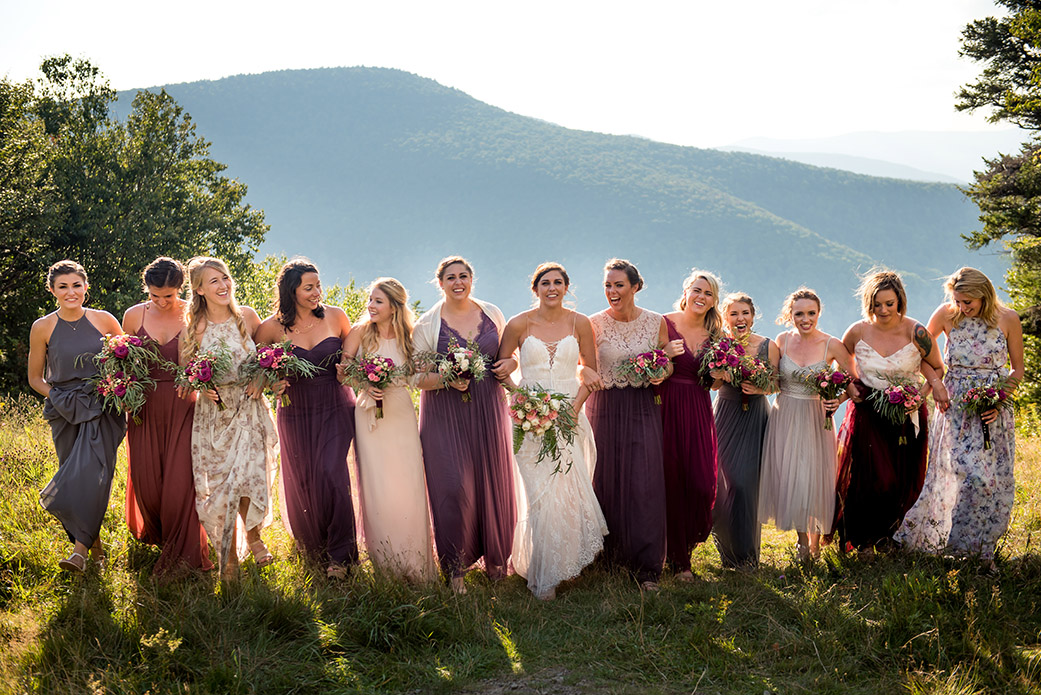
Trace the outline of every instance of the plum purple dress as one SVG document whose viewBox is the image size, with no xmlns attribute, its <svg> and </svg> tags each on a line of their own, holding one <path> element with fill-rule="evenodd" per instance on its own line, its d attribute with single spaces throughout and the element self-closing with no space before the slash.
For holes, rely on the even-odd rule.
<svg viewBox="0 0 1041 695">
<path fill-rule="evenodd" d="M 513 534 L 517 516 L 512 465 L 512 431 L 502 387 L 492 375 L 470 385 L 471 402 L 464 401 L 461 392 L 450 388 L 422 392 L 419 424 L 437 555 L 443 573 L 448 578 L 462 576 L 470 566 L 483 557 L 488 574 L 497 578 L 505 574 L 512 547 Z M 497 355 L 499 338 L 494 322 L 485 314 L 474 340 L 491 365 Z M 439 353 L 446 355 L 450 338 L 454 337 L 461 346 L 467 341 L 442 320 L 437 347 Z"/>
<path fill-rule="evenodd" d="M 759 521 L 758 510 L 760 472 L 765 432 L 768 420 L 769 404 L 766 395 L 743 395 L 741 389 L 724 383 L 717 393 L 714 408 L 718 448 L 718 471 L 716 499 L 713 514 L 713 535 L 723 567 L 756 567 L 759 559 L 761 525 Z M 764 338 L 755 357 L 768 364 L 770 341 Z"/>
<path fill-rule="evenodd" d="M 162 550 L 151 572 L 157 576 L 176 574 L 187 569 L 209 570 L 214 566 L 209 558 L 207 538 L 198 518 L 191 455 L 191 436 L 195 403 L 177 396 L 172 372 L 154 367 L 151 376 L 157 383 L 140 412 L 141 425 L 129 422 L 127 435 L 129 475 L 127 481 L 126 518 L 131 534 L 140 541 L 159 546 Z M 164 345 L 157 345 L 160 355 L 169 362 L 177 364 L 180 339 L 176 336 Z M 136 334 L 144 340 L 152 340 L 143 325 Z"/>
<path fill-rule="evenodd" d="M 73 323 L 59 318 L 47 344 L 46 362 L 46 380 L 51 387 L 42 415 L 50 425 L 59 465 L 58 470 L 40 493 L 42 506 L 60 521 L 71 541 L 78 541 L 90 548 L 98 537 L 110 496 L 117 451 L 126 431 L 126 416 L 102 408 L 102 402 L 87 379 L 98 373 L 92 357 L 100 352 L 102 335 L 85 316 Z"/>
<path fill-rule="evenodd" d="M 673 374 L 657 388 L 661 398 L 661 414 L 663 426 L 663 453 L 666 499 L 667 561 L 675 572 L 691 571 L 691 553 L 696 546 L 707 539 L 712 527 L 712 513 L 716 492 L 717 462 L 717 444 L 710 392 L 699 375 L 703 352 L 700 348 L 695 352 L 684 342 L 684 352 L 673 359 Z M 684 340 L 672 321 L 666 316 L 669 340 Z"/>
<path fill-rule="evenodd" d="M 655 402 L 654 389 L 618 374 L 618 369 L 628 358 L 657 346 L 662 315 L 641 308 L 639 316 L 628 322 L 618 322 L 604 311 L 589 317 L 596 335 L 597 363 L 607 389 L 591 393 L 584 405 L 596 443 L 596 466 L 593 478 L 593 485 L 610 533 L 605 539 L 604 553 L 608 561 L 629 570 L 639 582 L 656 581 L 660 578 L 666 550 L 666 498 L 663 454 L 661 409 Z"/>
<path fill-rule="evenodd" d="M 927 462 L 927 408 L 923 402 L 913 418 L 907 418 L 898 426 L 881 416 L 867 397 L 869 391 L 912 380 L 916 377 L 921 361 L 920 353 L 914 343 L 908 343 L 891 355 L 883 357 L 865 341 L 861 340 L 855 345 L 854 354 L 860 379 L 855 383 L 864 401 L 850 404 L 839 433 L 839 455 L 836 496 L 835 528 L 844 547 L 848 543 L 858 550 L 871 548 L 889 539 L 899 528 L 905 515 L 918 498 L 924 482 Z"/>
<path fill-rule="evenodd" d="M 341 348 L 341 338 L 331 335 L 310 349 L 293 345 L 294 355 L 319 367 L 318 375 L 307 378 L 290 377 L 286 393 L 291 401 L 288 406 L 279 406 L 277 420 L 282 466 L 282 486 L 284 511 L 291 533 L 303 551 L 312 561 L 322 564 L 333 563 L 345 566 L 356 564 L 358 560 L 356 528 L 347 458 L 354 435 L 354 398 L 349 389 L 338 382 L 335 368 Z"/>
</svg>

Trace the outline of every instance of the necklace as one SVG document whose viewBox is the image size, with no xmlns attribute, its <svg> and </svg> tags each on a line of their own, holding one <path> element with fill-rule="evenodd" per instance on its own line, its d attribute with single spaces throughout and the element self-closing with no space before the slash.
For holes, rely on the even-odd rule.
<svg viewBox="0 0 1041 695">
<path fill-rule="evenodd" d="M 307 327 L 303 328 L 296 328 L 295 326 L 290 329 L 293 333 L 298 334 L 302 334 L 310 331 L 317 324 L 318 320 L 314 319 Z"/>
<path fill-rule="evenodd" d="M 78 326 L 86 316 L 85 310 L 84 312 L 77 320 L 73 322 L 67 320 L 56 314 L 57 318 L 70 326 L 73 331 L 78 331 Z"/>
</svg>

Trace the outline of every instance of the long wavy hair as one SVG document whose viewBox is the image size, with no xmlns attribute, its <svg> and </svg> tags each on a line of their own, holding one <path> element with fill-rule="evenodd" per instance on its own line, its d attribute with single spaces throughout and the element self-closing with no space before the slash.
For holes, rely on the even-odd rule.
<svg viewBox="0 0 1041 695">
<path fill-rule="evenodd" d="M 953 297 L 954 291 L 972 298 L 981 300 L 980 317 L 989 327 L 994 328 L 998 326 L 1001 310 L 1005 307 L 998 297 L 992 282 L 984 273 L 972 267 L 962 267 L 947 278 L 944 284 L 945 296 L 948 302 L 952 323 L 956 327 L 964 317 Z"/>
<path fill-rule="evenodd" d="M 804 299 L 808 299 L 814 301 L 818 307 L 818 315 L 823 312 L 823 308 L 821 300 L 815 291 L 804 286 L 790 293 L 785 300 L 776 321 L 777 325 L 788 326 L 793 326 L 794 322 L 792 313 L 795 302 Z"/>
<path fill-rule="evenodd" d="M 862 281 L 855 294 L 860 296 L 861 304 L 861 313 L 866 320 L 871 321 L 874 315 L 874 303 L 876 295 L 880 292 L 886 290 L 891 290 L 897 295 L 897 311 L 900 316 L 905 316 L 907 309 L 907 301 L 906 292 L 900 276 L 895 272 L 883 269 L 870 272 Z"/>
<path fill-rule="evenodd" d="M 413 326 L 413 315 L 408 306 L 409 296 L 407 291 L 399 281 L 390 277 L 379 277 L 367 287 L 367 293 L 370 297 L 372 292 L 378 289 L 387 297 L 393 311 L 391 322 L 397 342 L 406 360 L 406 368 L 411 371 L 413 365 L 414 345 L 412 336 Z M 366 314 L 362 320 L 363 330 L 361 337 L 361 346 L 364 355 L 378 351 L 380 338 L 377 324 Z"/>
<path fill-rule="evenodd" d="M 717 340 L 723 333 L 723 321 L 719 306 L 721 286 L 721 282 L 718 277 L 711 272 L 694 268 L 684 281 L 682 293 L 674 305 L 675 309 L 679 311 L 685 310 L 686 304 L 686 294 L 689 289 L 697 280 L 701 279 L 707 282 L 716 300 L 714 305 L 705 314 L 704 325 L 709 334 L 710 340 Z"/>
<path fill-rule="evenodd" d="M 185 311 L 186 339 L 181 346 L 181 357 L 184 361 L 192 358 L 199 348 L 199 341 L 197 335 L 199 322 L 206 316 L 207 304 L 205 297 L 198 293 L 202 283 L 203 274 L 206 269 L 213 269 L 231 278 L 228 268 L 222 260 L 210 257 L 195 257 L 189 261 L 187 268 L 190 286 L 190 297 Z M 241 337 L 243 347 L 248 350 L 248 342 L 250 338 L 242 313 L 234 297 L 234 280 L 232 279 L 230 310 Z"/>
<path fill-rule="evenodd" d="M 302 276 L 307 273 L 319 274 L 317 267 L 307 259 L 301 258 L 294 258 L 283 265 L 278 274 L 276 281 L 277 303 L 275 308 L 277 320 L 287 331 L 293 326 L 297 319 L 297 307 L 295 293 L 302 281 Z M 321 319 L 325 317 L 325 306 L 319 302 L 318 307 L 311 311 L 314 317 Z"/>
</svg>

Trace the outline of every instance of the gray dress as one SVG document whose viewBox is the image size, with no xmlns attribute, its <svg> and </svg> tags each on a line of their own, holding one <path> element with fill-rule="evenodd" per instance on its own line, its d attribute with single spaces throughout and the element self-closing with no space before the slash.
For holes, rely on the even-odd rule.
<svg viewBox="0 0 1041 695">
<path fill-rule="evenodd" d="M 102 402 L 86 379 L 97 373 L 92 357 L 101 350 L 101 333 L 85 317 L 72 324 L 59 318 L 49 340 L 46 358 L 46 380 L 51 387 L 43 413 L 50 426 L 59 464 L 58 471 L 40 493 L 41 505 L 62 523 L 70 539 L 91 547 L 98 537 L 109 499 L 118 448 L 126 432 L 126 416 L 102 408 Z"/>
</svg>

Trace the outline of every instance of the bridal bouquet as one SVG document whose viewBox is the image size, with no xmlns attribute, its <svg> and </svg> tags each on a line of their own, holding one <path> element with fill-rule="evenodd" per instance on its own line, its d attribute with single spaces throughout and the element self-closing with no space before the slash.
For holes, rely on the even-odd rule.
<svg viewBox="0 0 1041 695">
<path fill-rule="evenodd" d="M 892 376 L 884 377 L 879 376 L 892 384 L 884 389 L 871 389 L 867 398 L 881 416 L 895 425 L 900 425 L 905 422 L 911 413 L 917 410 L 925 400 L 920 391 L 920 384 L 913 380 L 903 379 L 897 379 Z M 900 434 L 897 444 L 902 445 L 907 443 L 906 435 Z"/>
<path fill-rule="evenodd" d="M 454 336 L 449 339 L 447 354 L 434 353 L 426 355 L 424 359 L 430 363 L 439 376 L 443 384 L 462 379 L 478 382 L 484 379 L 489 369 L 488 361 L 475 342 L 471 340 L 461 346 Z M 467 390 L 462 393 L 462 401 L 467 402 L 471 401 L 471 395 Z"/>
<path fill-rule="evenodd" d="M 616 370 L 618 376 L 624 380 L 649 383 L 653 380 L 665 377 L 668 372 L 670 361 L 663 349 L 654 348 L 646 352 L 638 353 L 618 366 Z M 655 403 L 661 404 L 660 396 L 655 394 Z"/>
<path fill-rule="evenodd" d="M 829 400 L 837 398 L 847 387 L 852 381 L 852 376 L 841 369 L 835 369 L 829 365 L 819 369 L 810 371 L 805 377 L 806 382 L 813 388 L 822 400 Z M 833 430 L 832 412 L 825 412 L 824 430 Z"/>
<path fill-rule="evenodd" d="M 232 363 L 231 353 L 225 345 L 221 343 L 207 350 L 199 350 L 183 369 L 178 368 L 175 374 L 175 384 L 191 391 L 197 391 L 212 390 L 217 396 L 216 404 L 220 410 L 225 410 L 226 406 L 220 396 L 216 382 L 226 376 L 231 371 Z"/>
<path fill-rule="evenodd" d="M 964 411 L 980 416 L 984 437 L 984 450 L 992 449 L 989 427 L 988 423 L 982 421 L 982 414 L 992 409 L 999 409 L 1013 408 L 1014 400 L 1011 396 L 1011 384 L 1004 377 L 992 383 L 978 381 L 973 383 L 962 397 L 958 399 L 958 404 Z"/>
<path fill-rule="evenodd" d="M 571 399 L 563 394 L 534 386 L 510 389 L 509 409 L 513 425 L 513 446 L 515 454 L 519 452 L 526 434 L 532 434 L 541 442 L 536 464 L 542 461 L 548 456 L 557 463 L 554 473 L 561 472 L 560 455 L 560 442 L 565 442 L 568 446 L 573 445 L 577 426 L 576 417 L 571 406 Z M 569 458 L 565 474 L 570 470 L 573 461 Z"/>
<path fill-rule="evenodd" d="M 142 423 L 138 413 L 145 403 L 147 392 L 154 388 L 156 382 L 151 377 L 151 368 L 164 363 L 154 342 L 134 335 L 117 335 L 107 334 L 101 338 L 102 350 L 92 358 L 98 369 L 98 374 L 88 380 L 102 399 L 105 408 L 130 415 L 136 425 Z"/>
<path fill-rule="evenodd" d="M 240 365 L 239 375 L 248 382 L 255 381 L 265 389 L 270 389 L 276 383 L 285 379 L 289 376 L 312 377 L 319 373 L 319 367 L 295 355 L 291 341 L 287 340 L 280 343 L 258 346 L 255 353 L 251 354 L 247 360 Z M 284 391 L 279 400 L 282 407 L 290 406 L 290 399 Z"/>
<path fill-rule="evenodd" d="M 383 390 L 393 382 L 395 378 L 403 374 L 402 368 L 396 365 L 391 358 L 374 353 L 364 355 L 348 362 L 344 365 L 344 372 L 353 385 L 359 388 L 369 387 Z M 376 399 L 375 418 L 381 420 L 384 416 L 383 403 L 382 399 Z"/>
</svg>

